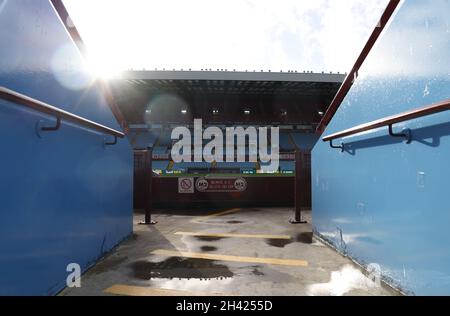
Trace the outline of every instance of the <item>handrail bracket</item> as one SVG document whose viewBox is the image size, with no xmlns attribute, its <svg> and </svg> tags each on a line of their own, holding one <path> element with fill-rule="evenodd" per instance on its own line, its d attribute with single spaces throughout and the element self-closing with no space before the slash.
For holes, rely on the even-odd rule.
<svg viewBox="0 0 450 316">
<path fill-rule="evenodd" d="M 332 138 L 329 142 L 331 148 L 335 149 L 339 149 L 343 152 L 345 151 L 345 147 L 344 143 L 340 142 L 342 143 L 338 146 L 337 146 L 333 144 L 333 140 Z"/>
<path fill-rule="evenodd" d="M 54 126 L 46 126 L 46 120 L 39 120 L 36 125 L 36 130 L 37 136 L 41 138 L 43 132 L 47 132 L 58 131 L 61 127 L 61 119 L 60 117 L 56 117 L 56 121 Z"/>
<path fill-rule="evenodd" d="M 113 142 L 109 142 L 106 140 L 106 136 L 104 140 L 104 145 L 108 146 L 112 146 L 117 144 L 118 140 L 118 137 L 116 136 L 114 136 L 114 140 Z"/>
<path fill-rule="evenodd" d="M 404 138 L 405 138 L 407 144 L 410 144 L 412 141 L 412 135 L 411 130 L 406 128 L 401 131 L 403 132 L 399 133 L 395 133 L 393 130 L 393 124 L 389 124 L 391 125 L 388 125 L 389 129 L 389 134 L 391 137 Z"/>
<path fill-rule="evenodd" d="M 44 126 L 40 128 L 41 130 L 42 131 L 46 131 L 44 132 L 51 131 L 56 131 L 60 129 L 61 125 L 61 119 L 60 117 L 56 117 L 56 122 L 55 126 L 51 127 L 46 127 Z"/>
</svg>

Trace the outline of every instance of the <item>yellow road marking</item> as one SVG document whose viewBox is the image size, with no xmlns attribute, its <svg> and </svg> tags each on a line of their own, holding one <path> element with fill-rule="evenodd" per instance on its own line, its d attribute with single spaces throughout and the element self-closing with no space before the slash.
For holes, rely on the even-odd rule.
<svg viewBox="0 0 450 316">
<path fill-rule="evenodd" d="M 296 266 L 308 267 L 308 262 L 304 260 L 288 259 L 269 258 L 247 257 L 224 255 L 215 254 L 195 253 L 179 251 L 160 250 L 156 250 L 151 253 L 155 255 L 178 257 L 182 257 L 189 258 L 210 260 L 227 261 L 233 262 L 252 263 L 256 263 L 276 265 Z"/>
<path fill-rule="evenodd" d="M 242 209 L 237 208 L 235 209 L 233 209 L 217 213 L 204 216 L 193 219 L 191 222 L 195 223 L 198 222 L 202 222 L 206 220 L 211 218 L 216 217 L 222 216 L 238 212 Z"/>
<path fill-rule="evenodd" d="M 245 238 L 266 239 L 277 239 L 290 240 L 292 236 L 286 235 L 277 235 L 255 234 L 242 234 L 220 233 L 212 233 L 190 232 L 176 232 L 175 235 L 191 236 L 198 237 L 213 237 L 234 238 Z"/>
<path fill-rule="evenodd" d="M 192 292 L 177 290 L 162 289 L 146 287 L 134 286 L 123 285 L 117 284 L 103 291 L 109 294 L 128 296 L 225 296 L 225 294 L 215 293 L 210 293 Z"/>
</svg>

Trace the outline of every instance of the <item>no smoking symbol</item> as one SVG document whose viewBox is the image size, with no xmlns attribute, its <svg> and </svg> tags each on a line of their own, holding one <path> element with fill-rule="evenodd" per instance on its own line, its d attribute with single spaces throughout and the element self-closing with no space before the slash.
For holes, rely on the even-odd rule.
<svg viewBox="0 0 450 316">
<path fill-rule="evenodd" d="M 181 188 L 184 190 L 188 190 L 192 188 L 192 181 L 188 179 L 183 179 L 181 182 Z"/>
</svg>

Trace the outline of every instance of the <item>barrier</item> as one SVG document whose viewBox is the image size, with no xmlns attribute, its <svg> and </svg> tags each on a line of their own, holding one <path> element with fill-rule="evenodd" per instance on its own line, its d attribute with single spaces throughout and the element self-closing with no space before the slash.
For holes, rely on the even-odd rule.
<svg viewBox="0 0 450 316">
<path fill-rule="evenodd" d="M 211 175 L 204 177 L 195 175 L 179 177 L 161 177 L 151 176 L 151 189 L 145 184 L 148 179 L 147 172 L 151 170 L 151 163 L 147 155 L 148 150 L 135 150 L 134 190 L 134 208 L 150 210 L 154 208 L 164 209 L 171 208 L 187 208 L 213 206 L 222 207 L 255 207 L 259 206 L 266 207 L 295 207 L 295 222 L 301 222 L 301 208 L 311 209 L 311 183 L 310 152 L 300 151 L 295 155 L 299 155 L 296 171 L 296 176 L 250 176 L 239 174 L 231 174 L 225 177 Z M 191 185 L 187 185 L 188 179 Z"/>
</svg>

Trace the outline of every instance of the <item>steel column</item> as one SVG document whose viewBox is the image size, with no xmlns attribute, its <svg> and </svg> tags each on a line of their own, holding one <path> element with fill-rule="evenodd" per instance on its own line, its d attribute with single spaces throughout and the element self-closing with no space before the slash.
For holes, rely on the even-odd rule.
<svg viewBox="0 0 450 316">
<path fill-rule="evenodd" d="M 296 150 L 295 155 L 295 172 L 294 197 L 295 201 L 294 212 L 294 218 L 290 219 L 290 224 L 306 224 L 307 222 L 302 220 L 301 210 L 303 193 L 302 190 L 302 184 L 305 183 L 305 171 L 304 154 L 301 150 Z"/>
<path fill-rule="evenodd" d="M 153 201 L 152 194 L 152 178 L 153 174 L 152 165 L 152 152 L 153 152 L 152 148 L 148 148 L 145 152 L 144 159 L 145 164 L 143 170 L 144 174 L 143 181 L 144 181 L 143 185 L 145 189 L 145 196 L 144 194 L 145 202 L 145 217 L 144 221 L 139 224 L 146 225 L 153 225 L 158 222 L 153 221 L 151 217 Z"/>
</svg>

